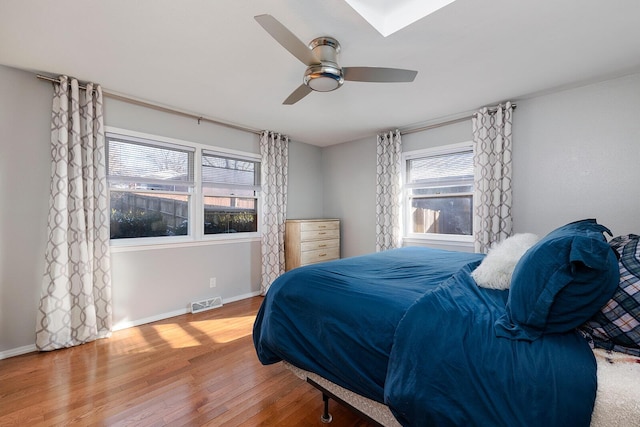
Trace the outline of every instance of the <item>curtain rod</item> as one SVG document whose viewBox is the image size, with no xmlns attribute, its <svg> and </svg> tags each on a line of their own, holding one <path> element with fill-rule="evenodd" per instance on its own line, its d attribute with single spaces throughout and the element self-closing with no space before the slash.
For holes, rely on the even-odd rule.
<svg viewBox="0 0 640 427">
<path fill-rule="evenodd" d="M 103 95 L 110 98 L 126 102 L 132 104 L 149 108 L 159 111 L 194 119 L 200 124 L 202 122 L 207 122 L 233 129 L 260 135 L 261 131 L 254 129 L 220 121 L 202 116 L 197 115 L 176 109 L 167 107 L 157 104 L 129 97 L 108 91 L 103 88 Z M 60 83 L 59 79 L 37 74 L 35 75 L 38 79 L 55 83 Z M 78 86 L 82 90 L 86 90 L 86 86 L 81 84 Z"/>
<path fill-rule="evenodd" d="M 446 121 L 440 122 L 422 127 L 417 128 L 413 129 L 410 129 L 403 131 L 401 129 L 400 134 L 403 135 L 410 134 L 424 131 L 453 124 L 458 123 L 472 119 L 478 114 L 476 113 L 463 117 Z M 489 111 L 490 114 L 494 114 L 497 110 L 497 108 L 490 108 Z M 514 110 L 517 106 L 515 103 L 511 103 Z"/>
<path fill-rule="evenodd" d="M 260 135 L 261 131 L 254 129 L 224 122 L 202 116 L 197 115 L 183 111 L 149 102 L 136 99 L 108 91 L 103 88 L 103 95 L 111 98 L 136 105 L 145 107 L 168 113 L 190 118 L 197 120 L 198 124 L 204 121 L 233 129 Z M 441 122 L 417 128 L 400 131 L 401 135 L 411 134 L 465 121 L 472 119 L 476 115 L 475 113 L 468 116 Z M 55 83 L 59 83 L 59 79 L 50 77 L 44 75 L 36 74 L 38 79 Z M 81 84 L 78 86 L 82 90 L 86 90 L 86 86 Z M 495 114 L 496 108 L 492 108 L 488 111 Z M 512 103 L 513 110 L 516 108 L 516 104 Z"/>
<path fill-rule="evenodd" d="M 471 115 L 455 119 L 441 122 L 417 128 L 404 131 L 400 131 L 400 134 L 403 135 L 421 132 L 424 131 L 457 123 L 465 121 L 472 119 L 476 115 Z"/>
</svg>

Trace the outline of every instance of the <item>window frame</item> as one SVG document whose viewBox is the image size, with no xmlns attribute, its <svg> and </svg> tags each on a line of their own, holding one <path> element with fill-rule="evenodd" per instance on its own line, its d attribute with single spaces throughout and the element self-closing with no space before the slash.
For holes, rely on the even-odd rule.
<svg viewBox="0 0 640 427">
<path fill-rule="evenodd" d="M 125 250 L 135 250 L 139 248 L 173 248 L 181 246 L 203 245 L 236 242 L 259 241 L 261 237 L 262 221 L 261 217 L 262 201 L 261 189 L 257 185 L 256 192 L 256 208 L 258 215 L 256 232 L 204 234 L 204 196 L 202 178 L 202 158 L 203 152 L 216 154 L 235 159 L 252 161 L 260 165 L 261 159 L 259 154 L 246 152 L 210 145 L 129 130 L 105 125 L 105 150 L 108 149 L 108 135 L 125 140 L 129 139 L 133 142 L 142 142 L 155 143 L 159 146 L 175 147 L 193 151 L 193 181 L 188 192 L 166 192 L 173 194 L 188 194 L 190 199 L 189 206 L 189 225 L 188 236 L 163 236 L 110 239 L 110 247 Z M 110 203 L 111 185 L 107 183 L 108 199 Z M 112 210 L 109 205 L 109 215 Z M 260 173 L 259 167 L 256 173 Z"/>
<path fill-rule="evenodd" d="M 474 152 L 472 140 L 464 142 L 403 152 L 401 157 L 402 189 L 402 215 L 404 227 L 403 228 L 403 239 L 406 243 L 443 245 L 457 247 L 464 249 L 473 248 L 474 239 L 473 220 L 472 216 L 472 230 L 471 235 L 427 233 L 415 233 L 411 232 L 412 228 L 411 215 L 411 191 L 414 187 L 407 184 L 407 164 L 409 160 L 466 152 L 470 151 Z M 458 195 L 473 195 L 475 188 L 475 182 L 471 193 L 450 193 Z"/>
</svg>

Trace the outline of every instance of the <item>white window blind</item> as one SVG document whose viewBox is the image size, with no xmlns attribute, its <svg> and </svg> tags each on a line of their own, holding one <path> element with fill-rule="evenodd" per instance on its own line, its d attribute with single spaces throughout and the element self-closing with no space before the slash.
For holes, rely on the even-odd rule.
<svg viewBox="0 0 640 427">
<path fill-rule="evenodd" d="M 235 188 L 256 191 L 260 190 L 260 163 L 254 160 L 231 157 L 212 152 L 204 151 L 202 157 L 202 181 L 204 186 L 212 187 Z"/>
<path fill-rule="evenodd" d="M 172 184 L 183 186 L 194 185 L 194 155 L 195 149 L 158 142 L 145 141 L 139 138 L 127 138 L 107 133 L 107 149 L 108 161 L 107 172 L 110 182 L 134 184 L 149 189 L 153 189 L 153 184 L 159 184 L 165 187 Z"/>
<path fill-rule="evenodd" d="M 260 190 L 260 164 L 257 160 L 227 155 L 213 152 L 203 151 L 201 169 L 204 212 L 204 235 L 232 233 L 254 233 L 258 231 L 258 194 Z"/>
<path fill-rule="evenodd" d="M 473 192 L 474 184 L 473 151 L 470 146 L 465 145 L 439 151 L 425 150 L 405 154 L 405 204 L 407 229 L 405 234 L 409 237 L 452 236 L 471 236 L 473 223 Z"/>
</svg>

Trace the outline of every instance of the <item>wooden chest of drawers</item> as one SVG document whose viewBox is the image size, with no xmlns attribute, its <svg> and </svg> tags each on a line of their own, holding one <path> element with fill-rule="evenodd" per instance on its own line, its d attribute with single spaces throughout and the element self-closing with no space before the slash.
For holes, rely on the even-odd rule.
<svg viewBox="0 0 640 427">
<path fill-rule="evenodd" d="M 336 219 L 309 219 L 305 220 L 287 220 L 285 230 L 285 262 L 287 271 L 300 266 L 332 260 L 340 258 L 340 222 Z"/>
</svg>

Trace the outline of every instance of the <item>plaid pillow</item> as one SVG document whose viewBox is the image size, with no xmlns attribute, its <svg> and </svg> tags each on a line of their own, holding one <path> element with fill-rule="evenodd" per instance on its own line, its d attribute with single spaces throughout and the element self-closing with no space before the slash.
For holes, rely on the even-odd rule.
<svg viewBox="0 0 640 427">
<path fill-rule="evenodd" d="M 610 245 L 619 255 L 620 281 L 618 288 L 610 301 L 593 317 L 583 326 L 584 331 L 591 335 L 594 345 L 598 347 L 640 356 L 640 236 L 631 234 L 614 238 L 610 241 Z"/>
</svg>

